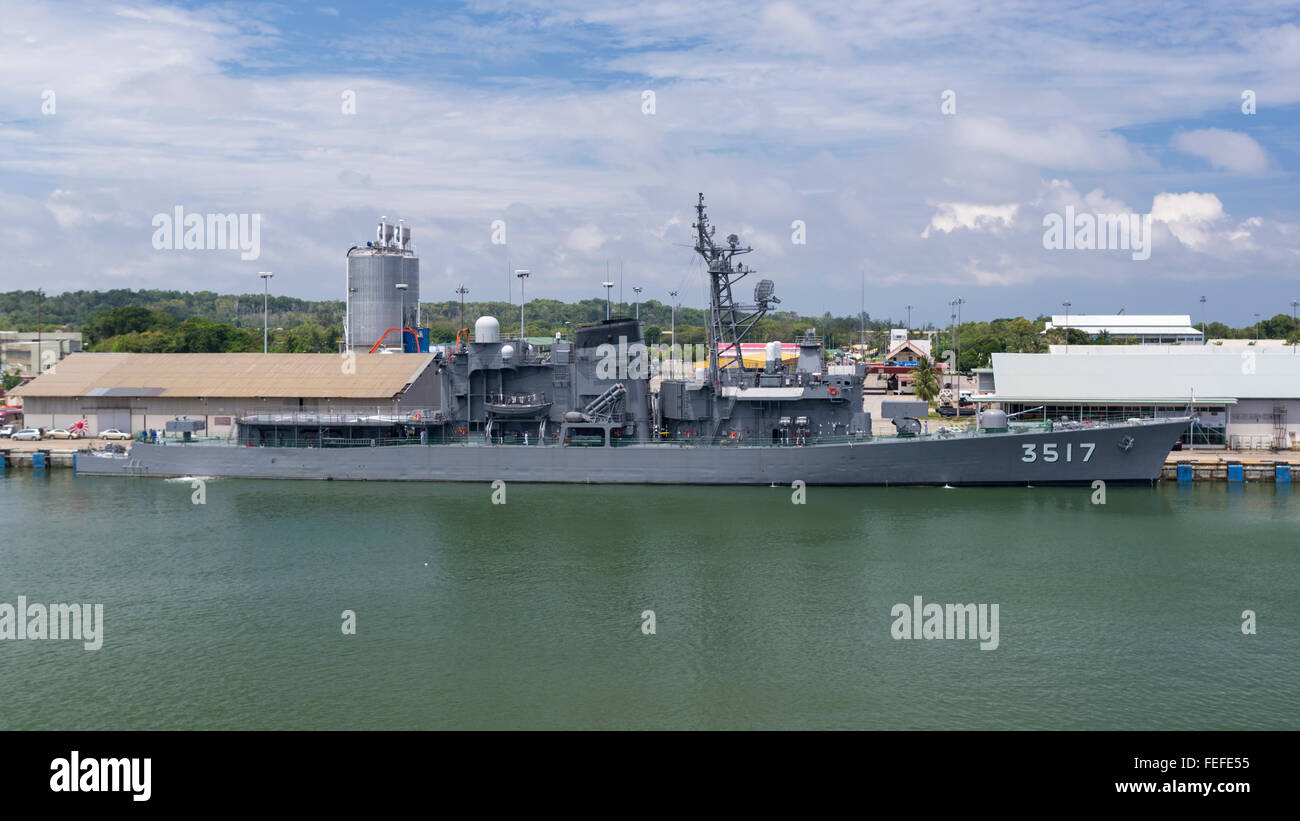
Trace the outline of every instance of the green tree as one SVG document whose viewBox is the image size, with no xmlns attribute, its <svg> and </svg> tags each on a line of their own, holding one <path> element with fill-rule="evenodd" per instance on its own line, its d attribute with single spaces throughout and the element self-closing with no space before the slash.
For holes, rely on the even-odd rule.
<svg viewBox="0 0 1300 821">
<path fill-rule="evenodd" d="M 914 378 L 913 386 L 916 396 L 926 402 L 931 402 L 938 396 L 939 390 L 938 373 L 931 360 L 923 355 L 919 355 L 916 367 L 912 369 L 911 374 Z"/>
</svg>

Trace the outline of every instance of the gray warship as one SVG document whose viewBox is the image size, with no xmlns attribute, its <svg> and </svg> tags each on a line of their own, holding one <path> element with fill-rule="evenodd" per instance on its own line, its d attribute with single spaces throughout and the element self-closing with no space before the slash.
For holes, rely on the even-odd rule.
<svg viewBox="0 0 1300 821">
<path fill-rule="evenodd" d="M 501 338 L 495 318 L 479 318 L 472 338 L 458 338 L 453 350 L 432 356 L 436 389 L 428 408 L 385 414 L 261 413 L 240 417 L 232 440 L 133 445 L 128 452 L 79 453 L 77 472 L 89 475 L 282 479 L 662 484 L 951 485 L 1055 485 L 1154 482 L 1189 418 L 1168 418 L 1111 423 L 1050 422 L 1021 423 L 995 408 L 982 411 L 973 430 L 942 428 L 931 434 L 915 415 L 888 419 L 893 430 L 873 430 L 873 418 L 863 410 L 864 364 L 825 364 L 822 340 L 810 331 L 796 339 L 798 358 L 787 363 L 781 342 L 768 342 L 761 362 L 746 361 L 742 346 L 760 320 L 778 301 L 772 280 L 755 280 L 750 303 L 737 300 L 741 282 L 756 273 L 736 258 L 751 252 L 734 233 L 717 242 L 701 193 L 696 207 L 695 250 L 705 262 L 711 292 L 706 367 L 695 367 L 694 358 L 645 344 L 640 321 L 618 317 L 577 329 L 571 341 L 557 339 L 545 356 L 522 338 Z"/>
</svg>

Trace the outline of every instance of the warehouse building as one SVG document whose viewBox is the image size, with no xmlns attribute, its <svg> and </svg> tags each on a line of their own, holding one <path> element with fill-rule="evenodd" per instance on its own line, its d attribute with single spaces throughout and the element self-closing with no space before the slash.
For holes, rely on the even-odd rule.
<svg viewBox="0 0 1300 821">
<path fill-rule="evenodd" d="M 1150 345 L 1146 346 L 1069 346 L 1054 346 L 1050 354 L 993 353 L 992 368 L 980 371 L 978 401 L 998 403 L 1010 413 L 1020 413 L 1029 418 L 1096 420 L 1185 415 L 1190 407 L 1198 421 L 1183 438 L 1185 445 L 1258 449 L 1300 447 L 1300 352 L 1293 346 Z"/>
<path fill-rule="evenodd" d="M 1142 344 L 1172 344 L 1176 343 L 1199 344 L 1203 338 L 1202 332 L 1191 325 L 1190 315 L 1053 315 L 1045 327 L 1044 333 L 1055 328 L 1067 328 L 1081 331 L 1094 339 L 1103 334 L 1117 341 L 1130 341 Z"/>
<path fill-rule="evenodd" d="M 54 368 L 10 393 L 22 399 L 25 424 L 35 427 L 65 428 L 84 418 L 92 435 L 111 428 L 133 433 L 149 429 L 164 429 L 167 421 L 179 419 L 203 420 L 204 436 L 224 437 L 233 435 L 236 418 L 253 413 L 407 413 L 432 410 L 440 404 L 440 387 L 433 355 L 262 354 L 258 353 L 165 354 L 83 353 L 70 355 Z"/>
</svg>

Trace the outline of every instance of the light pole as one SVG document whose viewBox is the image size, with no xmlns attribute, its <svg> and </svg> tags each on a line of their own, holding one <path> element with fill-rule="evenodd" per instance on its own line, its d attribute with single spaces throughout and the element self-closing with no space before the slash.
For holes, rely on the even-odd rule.
<svg viewBox="0 0 1300 821">
<path fill-rule="evenodd" d="M 1255 336 L 1255 340 L 1258 341 L 1260 337 L 1260 320 L 1261 314 L 1257 312 L 1258 313 L 1254 313 L 1255 320 L 1254 326 Z"/>
<path fill-rule="evenodd" d="M 907 314 L 907 334 L 910 339 L 911 319 L 911 313 L 913 306 L 909 304 L 906 306 Z"/>
<path fill-rule="evenodd" d="M 1205 319 L 1205 313 L 1206 297 L 1202 295 L 1199 300 L 1202 308 L 1202 329 L 1203 345 L 1207 344 L 1208 335 L 1208 331 Z"/>
<path fill-rule="evenodd" d="M 264 280 L 264 354 L 268 353 L 268 310 L 269 288 L 269 279 L 273 277 L 273 272 L 259 272 L 259 276 Z"/>
<path fill-rule="evenodd" d="M 460 335 L 463 330 L 468 338 L 468 330 L 464 324 L 464 301 L 465 295 L 469 290 L 462 285 L 455 290 L 460 296 L 460 322 L 456 337 L 457 346 L 460 347 Z"/>
<path fill-rule="evenodd" d="M 520 326 L 520 340 L 525 339 L 524 310 L 525 298 L 524 293 L 526 280 L 530 275 L 530 271 L 525 269 L 516 269 L 513 274 L 520 280 L 521 286 L 521 304 L 520 311 L 521 315 Z"/>
<path fill-rule="evenodd" d="M 611 296 L 611 290 L 615 283 L 612 281 L 607 280 L 602 283 L 602 287 L 606 288 L 607 294 L 607 320 L 611 319 L 611 306 L 610 302 Z"/>
<path fill-rule="evenodd" d="M 353 340 L 351 304 L 352 295 L 358 292 L 358 288 L 348 287 L 348 303 L 346 308 L 347 316 L 347 324 L 345 338 L 345 347 L 348 352 L 352 351 L 354 342 Z"/>
<path fill-rule="evenodd" d="M 639 296 L 643 289 L 641 286 L 634 286 L 633 290 L 636 295 L 636 311 L 635 315 L 638 322 L 639 320 Z"/>
<path fill-rule="evenodd" d="M 399 342 L 401 346 L 401 351 L 405 352 L 405 328 L 406 320 L 404 304 L 404 298 L 408 287 L 408 283 L 396 283 L 395 288 L 399 290 L 400 296 L 399 331 Z"/>
<path fill-rule="evenodd" d="M 670 346 L 670 362 L 673 357 L 672 351 L 676 350 L 681 351 L 675 337 L 675 311 L 677 306 L 676 299 L 678 295 L 678 291 L 674 290 L 669 290 L 670 300 Z"/>
<path fill-rule="evenodd" d="M 954 301 L 956 306 L 957 322 L 954 336 L 955 366 L 958 395 L 958 400 L 960 396 L 960 338 L 961 310 L 965 300 L 958 296 Z"/>
<path fill-rule="evenodd" d="M 1066 308 L 1066 313 L 1065 315 L 1066 319 L 1064 332 L 1065 336 L 1065 352 L 1068 356 L 1069 348 L 1069 331 L 1070 327 L 1069 320 L 1069 309 L 1071 306 L 1071 302 L 1067 300 L 1061 304 Z"/>
<path fill-rule="evenodd" d="M 1297 326 L 1297 306 L 1300 306 L 1300 301 L 1294 300 L 1291 303 L 1293 311 L 1293 326 L 1292 328 L 1293 340 L 1297 339 L 1300 335 L 1300 326 Z M 1293 356 L 1296 352 L 1296 342 L 1293 341 Z"/>
<path fill-rule="evenodd" d="M 38 327 L 36 352 L 34 360 L 30 363 L 33 367 L 31 369 L 32 373 L 37 376 L 41 375 L 42 371 L 41 363 L 42 359 L 42 332 L 41 311 L 43 295 L 42 289 L 38 288 L 36 293 L 37 297 L 37 323 Z"/>
</svg>

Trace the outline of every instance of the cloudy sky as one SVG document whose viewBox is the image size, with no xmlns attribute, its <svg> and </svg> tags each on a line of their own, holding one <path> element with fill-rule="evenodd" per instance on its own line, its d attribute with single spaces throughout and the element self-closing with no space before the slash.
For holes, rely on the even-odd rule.
<svg viewBox="0 0 1300 821">
<path fill-rule="evenodd" d="M 473 299 L 506 299 L 510 267 L 531 268 L 528 295 L 566 299 L 600 296 L 607 263 L 654 299 L 680 288 L 685 304 L 704 305 L 703 275 L 689 248 L 696 193 L 704 192 L 720 234 L 735 232 L 756 249 L 747 261 L 776 282 L 784 307 L 812 314 L 857 312 L 865 276 L 868 313 L 944 324 L 952 297 L 963 297 L 967 319 L 1071 312 L 1198 313 L 1206 295 L 1210 317 L 1241 325 L 1284 311 L 1300 296 L 1300 25 L 1295 4 L 1163 4 L 1148 11 L 1129 2 L 1077 4 L 1056 12 L 1033 3 L 653 2 L 634 7 L 521 0 L 435 4 L 0 2 L 0 235 L 6 248 L 0 290 L 142 288 L 260 291 L 257 271 L 275 271 L 274 292 L 309 298 L 342 298 L 345 251 L 372 236 L 377 217 L 405 218 L 422 259 L 422 299 L 449 299 L 463 281 Z M 238 251 L 155 249 L 155 214 L 261 214 L 260 258 L 246 261 Z M 1150 258 L 1122 249 L 1044 248 L 1045 216 L 1076 214 L 1151 215 Z M 504 222 L 506 243 L 493 244 L 493 222 Z"/>
</svg>

